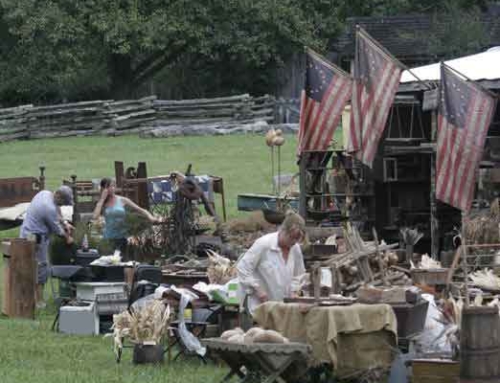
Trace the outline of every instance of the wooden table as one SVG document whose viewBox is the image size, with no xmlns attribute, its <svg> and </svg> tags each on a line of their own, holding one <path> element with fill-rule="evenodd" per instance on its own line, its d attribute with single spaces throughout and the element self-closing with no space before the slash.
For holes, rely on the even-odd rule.
<svg viewBox="0 0 500 383">
<path fill-rule="evenodd" d="M 243 344 L 231 343 L 225 340 L 218 338 L 209 338 L 202 341 L 203 345 L 210 351 L 224 360 L 231 370 L 222 380 L 222 382 L 227 382 L 236 374 L 241 380 L 264 383 L 280 382 L 279 383 L 287 382 L 287 376 L 293 375 L 294 381 L 298 376 L 298 371 L 306 372 L 306 362 L 312 348 L 308 345 L 303 343 L 291 343 L 281 344 L 263 343 Z M 296 368 L 302 366 L 304 368 Z M 245 366 L 245 370 L 241 369 Z M 293 367 L 293 374 L 291 371 Z"/>
</svg>

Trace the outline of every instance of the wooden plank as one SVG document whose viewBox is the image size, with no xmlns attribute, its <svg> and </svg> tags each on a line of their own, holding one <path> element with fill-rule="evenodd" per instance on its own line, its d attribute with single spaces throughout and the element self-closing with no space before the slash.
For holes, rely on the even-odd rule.
<svg viewBox="0 0 500 383">
<path fill-rule="evenodd" d="M 16 133 L 8 135 L 0 136 L 0 142 L 6 142 L 22 138 L 27 138 L 29 134 L 28 132 L 18 132 L 20 133 Z"/>
<path fill-rule="evenodd" d="M 110 100 L 96 100 L 92 101 L 88 101 L 60 104 L 34 107 L 30 108 L 30 111 L 35 111 L 33 112 L 42 111 L 46 111 L 72 108 L 72 109 L 89 107 L 92 106 L 104 105 L 106 103 L 112 101 Z"/>
<path fill-rule="evenodd" d="M 203 109 L 199 109 L 193 110 L 183 110 L 167 111 L 157 112 L 162 118 L 179 117 L 186 117 L 190 118 L 195 117 L 218 117 L 222 116 L 224 117 L 228 116 L 230 117 L 237 113 L 237 110 L 232 108 L 225 108 L 213 110 Z"/>
<path fill-rule="evenodd" d="M 110 115 L 129 114 L 133 112 L 147 110 L 152 109 L 152 105 L 132 105 L 134 106 L 115 107 L 108 109 L 107 109 L 103 111 L 103 115 L 109 116 Z"/>
<path fill-rule="evenodd" d="M 153 109 L 148 109 L 139 112 L 131 113 L 126 115 L 120 116 L 113 118 L 114 121 L 118 121 L 117 122 L 135 118 L 135 117 L 148 116 L 155 115 L 156 113 L 157 112 Z"/>
<path fill-rule="evenodd" d="M 235 101 L 242 100 L 250 100 L 250 94 L 242 94 L 242 95 L 214 98 L 191 99 L 181 100 L 157 100 L 155 103 L 162 105 L 183 105 L 204 104 L 211 104 L 215 103 Z"/>
<path fill-rule="evenodd" d="M 30 202 L 31 200 L 39 191 L 37 187 L 38 183 L 38 179 L 34 177 L 19 177 L 13 178 L 0 179 L 0 207 L 10 207 L 16 204 L 24 202 Z"/>
<path fill-rule="evenodd" d="M 28 112 L 26 118 L 30 120 L 37 119 L 56 119 L 67 116 L 80 115 L 94 115 L 101 112 L 101 108 L 92 108 L 88 108 L 80 109 L 65 109 L 61 110 L 39 111 L 32 111 L 34 110 Z"/>
<path fill-rule="evenodd" d="M 203 109 L 206 110 L 215 110 L 228 108 L 237 110 L 241 108 L 247 104 L 243 102 L 220 103 L 208 104 L 203 104 L 181 105 L 162 105 L 155 102 L 154 107 L 157 111 L 161 112 L 166 111 L 183 111 Z"/>
</svg>

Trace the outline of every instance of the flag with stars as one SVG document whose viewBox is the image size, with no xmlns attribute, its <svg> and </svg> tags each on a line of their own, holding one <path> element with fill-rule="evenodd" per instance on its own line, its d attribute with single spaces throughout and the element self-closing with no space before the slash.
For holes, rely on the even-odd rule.
<svg viewBox="0 0 500 383">
<path fill-rule="evenodd" d="M 472 82 L 466 82 L 445 65 L 441 64 L 440 98 L 439 102 L 436 171 L 436 198 L 463 211 L 469 211 L 475 192 L 477 170 L 482 157 L 486 136 L 494 114 L 496 103 L 494 99 Z"/>
<path fill-rule="evenodd" d="M 356 36 L 356 47 L 354 65 L 354 77 L 351 106 L 351 112 L 347 151 L 354 154 L 362 162 L 371 167 L 378 148 L 378 144 L 383 133 L 389 112 L 399 85 L 402 68 L 399 63 L 362 29 L 358 29 Z"/>
<path fill-rule="evenodd" d="M 302 92 L 297 154 L 307 151 L 320 151 L 327 150 L 331 142 L 335 130 L 341 117 L 344 108 L 350 97 L 352 89 L 352 79 L 349 75 L 311 50 L 307 51 L 307 63 L 305 79 L 305 86 Z"/>
</svg>

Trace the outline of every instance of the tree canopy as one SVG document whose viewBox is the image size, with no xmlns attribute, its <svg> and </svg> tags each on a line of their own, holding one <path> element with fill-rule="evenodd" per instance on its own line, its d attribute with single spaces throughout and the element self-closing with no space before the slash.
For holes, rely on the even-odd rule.
<svg viewBox="0 0 500 383">
<path fill-rule="evenodd" d="M 148 80 L 155 77 L 171 82 L 183 90 L 181 94 L 195 96 L 237 92 L 263 93 L 272 89 L 274 70 L 306 45 L 325 52 L 342 29 L 346 18 L 352 16 L 389 15 L 404 12 L 432 12 L 443 8 L 445 1 L 387 0 L 368 1 L 364 0 L 176 0 L 0 0 L 0 102 L 7 104 L 114 97 L 118 98 L 130 96 Z M 484 6 L 483 1 L 454 0 L 462 7 Z"/>
</svg>

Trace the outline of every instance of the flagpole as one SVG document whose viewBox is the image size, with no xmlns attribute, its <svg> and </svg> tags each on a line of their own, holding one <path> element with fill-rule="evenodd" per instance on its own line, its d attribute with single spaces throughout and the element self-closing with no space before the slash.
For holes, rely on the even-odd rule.
<svg viewBox="0 0 500 383">
<path fill-rule="evenodd" d="M 497 94 L 491 91 L 480 84 L 478 82 L 471 79 L 462 73 L 448 65 L 444 62 L 440 62 L 442 63 L 440 64 L 449 69 L 465 79 L 467 81 L 473 84 L 491 96 L 496 99 L 500 98 L 500 96 Z"/>
<path fill-rule="evenodd" d="M 347 77 L 352 77 L 351 75 L 338 66 L 333 63 L 330 62 L 327 58 L 310 48 L 306 46 L 305 48 L 307 53 L 311 54 L 316 56 L 323 61 L 325 65 L 329 66 L 331 69 L 339 72 L 343 75 Z"/>
<path fill-rule="evenodd" d="M 384 47 L 370 35 L 369 35 L 367 31 L 363 29 L 360 25 L 356 25 L 357 31 L 360 33 L 364 34 L 366 38 L 367 38 L 373 43 L 394 61 L 401 67 L 405 70 L 409 72 L 417 81 L 424 85 L 427 89 L 431 90 L 435 89 L 427 83 L 420 79 L 408 66 L 404 64 L 394 56 Z"/>
</svg>

